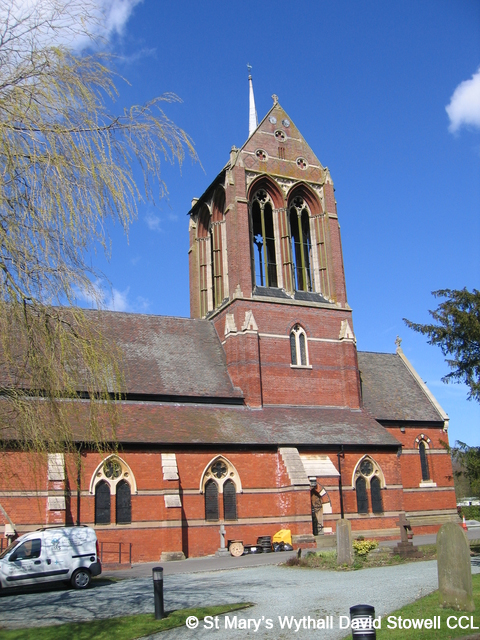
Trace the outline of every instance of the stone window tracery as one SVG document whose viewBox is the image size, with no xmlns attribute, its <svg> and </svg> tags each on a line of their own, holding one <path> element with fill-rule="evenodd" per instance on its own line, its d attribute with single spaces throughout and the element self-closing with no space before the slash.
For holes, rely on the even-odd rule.
<svg viewBox="0 0 480 640">
<path fill-rule="evenodd" d="M 284 142 L 286 139 L 286 135 L 284 131 L 280 130 L 276 130 L 274 134 L 276 139 L 281 142 Z"/>
<path fill-rule="evenodd" d="M 301 157 L 298 157 L 296 161 L 297 166 L 301 169 L 304 170 L 308 167 L 308 164 L 305 158 Z"/>
<path fill-rule="evenodd" d="M 255 153 L 256 157 L 262 162 L 266 161 L 268 156 L 267 155 L 266 151 L 262 149 L 258 149 Z"/>
</svg>

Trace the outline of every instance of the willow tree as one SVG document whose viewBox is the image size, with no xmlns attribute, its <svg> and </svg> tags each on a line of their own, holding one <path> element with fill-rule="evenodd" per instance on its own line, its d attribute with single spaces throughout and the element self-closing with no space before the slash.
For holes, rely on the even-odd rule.
<svg viewBox="0 0 480 640">
<path fill-rule="evenodd" d="M 163 113 L 161 104 L 179 99 L 168 93 L 140 106 L 114 111 L 118 77 L 109 67 L 111 59 L 100 54 L 79 54 L 66 47 L 70 39 L 91 36 L 91 25 L 102 18 L 90 0 L 38 0 L 30 2 L 0 0 L 1 31 L 0 39 L 0 439 L 28 451 L 69 451 L 75 437 L 98 444 L 114 439 L 114 411 L 108 420 L 98 418 L 123 389 L 121 359 L 102 334 L 101 315 L 81 311 L 75 304 L 79 292 L 96 297 L 93 283 L 98 276 L 91 267 L 90 252 L 99 247 L 109 253 L 108 225 L 111 220 L 120 223 L 126 231 L 136 215 L 139 199 L 162 197 L 166 190 L 159 171 L 163 161 L 182 163 L 186 153 L 196 158 L 190 138 Z M 138 187 L 135 178 L 139 167 L 143 179 Z M 81 433 L 73 434 L 75 425 L 81 425 Z M 52 39 L 64 44 L 52 47 Z"/>
</svg>

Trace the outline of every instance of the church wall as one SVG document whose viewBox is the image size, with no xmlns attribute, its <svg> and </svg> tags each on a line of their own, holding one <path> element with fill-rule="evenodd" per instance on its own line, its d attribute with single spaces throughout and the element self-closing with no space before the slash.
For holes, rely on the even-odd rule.
<svg viewBox="0 0 480 640">
<path fill-rule="evenodd" d="M 450 520 L 457 521 L 456 498 L 455 494 L 451 458 L 441 442 L 448 443 L 448 434 L 441 428 L 437 426 L 413 425 L 409 423 L 407 427 L 401 424 L 397 426 L 389 425 L 386 429 L 402 443 L 402 454 L 400 459 L 404 492 L 404 509 L 411 521 L 415 532 L 420 533 L 430 533 L 438 530 L 439 525 Z M 420 456 L 418 445 L 422 440 L 426 446 L 426 456 L 430 476 L 428 480 L 423 480 Z M 400 430 L 401 425 L 405 432 Z"/>
<path fill-rule="evenodd" d="M 254 544 L 259 535 L 272 535 L 281 528 L 290 528 L 293 535 L 312 534 L 310 486 L 297 487 L 292 486 L 281 456 L 273 449 L 243 450 L 236 448 L 203 450 L 170 448 L 159 451 L 121 451 L 119 457 L 128 465 L 135 480 L 138 493 L 132 492 L 132 524 L 115 525 L 115 495 L 111 496 L 111 525 L 95 525 L 95 497 L 90 491 L 91 480 L 102 459 L 96 452 L 82 455 L 81 523 L 95 526 L 100 544 L 104 542 L 104 562 L 113 561 L 121 541 L 124 561 L 132 543 L 132 562 L 159 560 L 163 551 L 183 551 L 187 557 L 213 554 L 219 546 L 219 527 L 223 520 L 223 502 L 221 493 L 219 501 L 220 521 L 205 522 L 205 497 L 199 490 L 204 469 L 220 454 L 234 466 L 241 481 L 242 491 L 237 493 L 237 521 L 224 521 L 227 539 L 239 539 L 248 544 Z M 455 509 L 455 495 L 448 480 L 434 488 L 409 487 L 406 480 L 414 467 L 411 454 L 404 454 L 399 458 L 395 452 L 371 451 L 371 457 L 380 468 L 385 478 L 386 488 L 382 488 L 383 514 L 372 514 L 370 490 L 368 490 L 369 514 L 358 514 L 354 478 L 355 467 L 365 454 L 365 450 L 346 451 L 341 461 L 344 511 L 351 523 L 354 534 L 397 536 L 398 513 L 406 511 L 416 534 L 437 530 L 442 518 L 452 519 Z M 46 480 L 46 467 L 39 462 L 34 473 L 24 454 L 10 454 L 16 474 L 9 479 L 14 483 L 7 486 L 4 473 L 0 495 L 1 502 L 20 533 L 50 524 L 74 524 L 77 513 L 76 475 L 71 459 L 68 465 L 66 510 L 51 512 L 47 507 L 49 484 Z M 337 477 L 318 477 L 316 482 L 328 492 L 325 500 L 331 506 L 323 516 L 323 525 L 334 533 L 340 514 L 340 500 Z M 161 453 L 175 453 L 180 480 L 163 480 Z M 448 471 L 448 455 L 433 454 L 437 481 Z M 182 507 L 165 507 L 165 493 L 176 493 L 180 496 Z M 318 451 L 319 455 L 326 452 L 337 468 L 338 464 L 336 453 Z M 59 496 L 62 484 L 56 483 Z"/>
<path fill-rule="evenodd" d="M 219 527 L 223 521 L 223 493 L 219 495 L 220 520 L 213 522 L 205 521 L 205 496 L 199 491 L 203 471 L 220 454 L 218 450 L 201 451 L 193 449 L 164 449 L 154 452 L 122 450 L 117 458 L 127 464 L 131 474 L 127 477 L 132 489 L 131 507 L 132 524 L 115 524 L 116 493 L 110 496 L 111 524 L 95 525 L 95 495 L 90 490 L 92 481 L 102 460 L 99 454 L 91 452 L 82 456 L 81 507 L 80 520 L 83 525 L 94 526 L 100 543 L 104 544 L 104 562 L 113 562 L 118 552 L 118 544 L 122 542 L 122 553 L 125 562 L 132 544 L 132 562 L 159 560 L 163 551 L 183 551 L 188 557 L 213 554 L 219 546 Z M 242 539 L 245 543 L 254 544 L 259 535 L 272 535 L 281 528 L 289 528 L 294 535 L 311 533 L 311 521 L 309 488 L 292 487 L 282 460 L 276 450 L 240 451 L 231 450 L 221 452 L 237 471 L 243 488 L 237 492 L 237 521 L 224 521 L 229 539 Z M 21 491 L 13 478 L 14 495 L 10 498 L 4 483 L 0 490 L 0 501 L 12 520 L 19 534 L 47 525 L 75 524 L 77 517 L 76 468 L 67 462 L 67 481 L 57 483 L 57 495 L 66 496 L 66 509 L 54 512 L 47 509 L 48 486 L 45 463 L 34 474 L 23 454 L 12 454 L 10 458 L 22 479 Z M 161 453 L 176 453 L 179 480 L 163 480 Z M 181 507 L 169 507 L 165 506 L 165 493 L 180 495 Z M 4 525 L 5 519 L 0 514 L 0 523 Z"/>
</svg>

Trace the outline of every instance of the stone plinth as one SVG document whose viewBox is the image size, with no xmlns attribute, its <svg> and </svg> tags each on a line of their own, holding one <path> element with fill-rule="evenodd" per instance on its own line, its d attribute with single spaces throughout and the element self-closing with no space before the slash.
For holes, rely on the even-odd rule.
<svg viewBox="0 0 480 640">
<path fill-rule="evenodd" d="M 412 542 L 406 541 L 408 542 L 401 542 L 396 545 L 393 549 L 393 554 L 398 555 L 402 557 L 406 557 L 413 558 L 421 557 L 421 552 L 419 552 L 418 547 L 414 546 Z"/>
</svg>

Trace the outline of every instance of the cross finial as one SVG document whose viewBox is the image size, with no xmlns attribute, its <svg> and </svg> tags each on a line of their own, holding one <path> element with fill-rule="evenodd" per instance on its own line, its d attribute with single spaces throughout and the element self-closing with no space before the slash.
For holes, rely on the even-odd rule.
<svg viewBox="0 0 480 640">
<path fill-rule="evenodd" d="M 399 336 L 397 336 L 395 342 L 395 343 L 398 349 L 399 348 L 401 347 L 402 340 Z"/>
<path fill-rule="evenodd" d="M 275 93 L 274 95 L 273 93 L 272 98 L 274 102 L 274 105 L 278 103 L 278 97 Z"/>
</svg>

